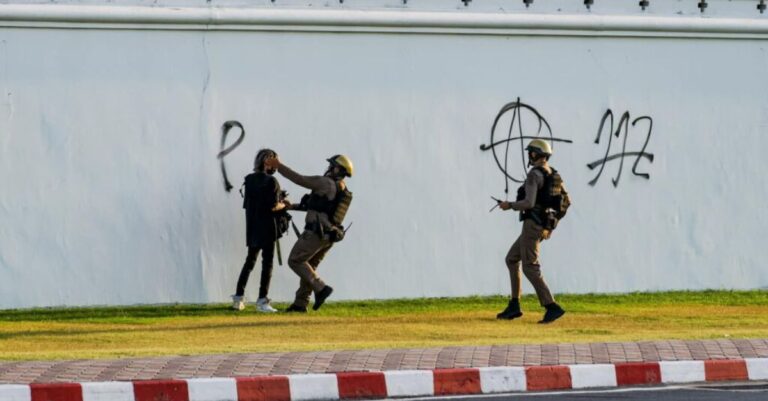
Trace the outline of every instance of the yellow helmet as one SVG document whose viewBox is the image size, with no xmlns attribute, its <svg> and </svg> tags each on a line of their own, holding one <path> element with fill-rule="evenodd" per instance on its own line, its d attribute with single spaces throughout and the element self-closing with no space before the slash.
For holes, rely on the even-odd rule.
<svg viewBox="0 0 768 401">
<path fill-rule="evenodd" d="M 525 150 L 534 152 L 548 156 L 552 156 L 552 148 L 550 144 L 546 141 L 542 139 L 533 139 L 528 145 Z"/>
<path fill-rule="evenodd" d="M 345 170 L 347 176 L 352 177 L 354 168 L 351 159 L 344 155 L 336 155 L 326 160 L 330 163 L 335 166 L 339 166 Z"/>
</svg>

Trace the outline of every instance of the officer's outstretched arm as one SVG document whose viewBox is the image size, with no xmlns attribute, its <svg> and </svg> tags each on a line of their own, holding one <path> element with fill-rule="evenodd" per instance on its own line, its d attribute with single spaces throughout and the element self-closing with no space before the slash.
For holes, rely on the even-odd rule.
<svg viewBox="0 0 768 401">
<path fill-rule="evenodd" d="M 321 191 L 326 189 L 328 178 L 321 176 L 305 176 L 298 173 L 281 163 L 278 168 L 277 171 L 286 178 L 295 184 L 314 191 Z"/>
<path fill-rule="evenodd" d="M 271 168 L 275 168 L 278 172 L 289 180 L 298 185 L 313 191 L 322 191 L 327 189 L 328 183 L 326 177 L 320 176 L 305 176 L 296 172 L 285 165 L 276 157 L 266 159 L 265 166 Z"/>
</svg>

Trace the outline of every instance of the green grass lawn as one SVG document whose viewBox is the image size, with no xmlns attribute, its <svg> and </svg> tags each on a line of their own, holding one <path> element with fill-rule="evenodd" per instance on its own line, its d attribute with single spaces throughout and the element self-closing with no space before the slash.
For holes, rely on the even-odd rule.
<svg viewBox="0 0 768 401">
<path fill-rule="evenodd" d="M 768 291 L 703 291 L 618 294 L 559 295 L 558 301 L 568 312 L 562 319 L 551 325 L 536 325 L 543 312 L 532 295 L 523 298 L 524 318 L 513 321 L 497 321 L 494 316 L 507 304 L 504 296 L 376 301 L 330 302 L 317 312 L 299 315 L 281 313 L 271 315 L 259 314 L 251 307 L 242 313 L 229 310 L 227 305 L 176 305 L 88 308 L 55 308 L 0 311 L 0 360 L 110 358 L 131 356 L 186 355 L 234 352 L 258 352 L 417 347 L 522 343 L 629 341 L 664 339 L 768 338 Z"/>
</svg>

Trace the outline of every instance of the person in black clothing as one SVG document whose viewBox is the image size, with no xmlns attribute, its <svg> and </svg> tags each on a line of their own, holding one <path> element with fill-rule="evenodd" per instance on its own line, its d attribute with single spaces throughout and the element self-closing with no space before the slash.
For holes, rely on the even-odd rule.
<svg viewBox="0 0 768 401">
<path fill-rule="evenodd" d="M 280 213 L 284 213 L 290 203 L 283 198 L 281 189 L 277 180 L 273 175 L 276 169 L 265 166 L 265 160 L 278 156 L 272 149 L 262 149 L 257 154 L 254 165 L 254 172 L 245 177 L 244 185 L 243 206 L 246 216 L 246 239 L 248 250 L 247 256 L 238 280 L 232 308 L 236 310 L 243 310 L 245 306 L 244 292 L 249 276 L 255 265 L 259 252 L 262 252 L 262 266 L 259 296 L 256 305 L 257 310 L 261 312 L 276 312 L 267 297 L 273 268 L 273 259 L 276 242 L 281 234 L 278 230 L 277 218 Z"/>
</svg>

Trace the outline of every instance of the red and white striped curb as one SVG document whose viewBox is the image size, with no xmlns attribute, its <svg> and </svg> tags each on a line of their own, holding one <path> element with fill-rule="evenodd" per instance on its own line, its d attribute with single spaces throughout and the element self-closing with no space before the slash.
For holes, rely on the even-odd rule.
<svg viewBox="0 0 768 401">
<path fill-rule="evenodd" d="M 720 381 L 768 380 L 768 357 L 754 359 L 653 362 L 605 364 L 507 367 L 371 372 L 347 372 L 331 374 L 312 374 L 239 378 L 220 378 L 126 382 L 62 383 L 19 385 L 0 385 L 0 401 L 302 401 L 450 395 L 484 394 L 552 390 L 619 387 L 623 386 Z"/>
</svg>

